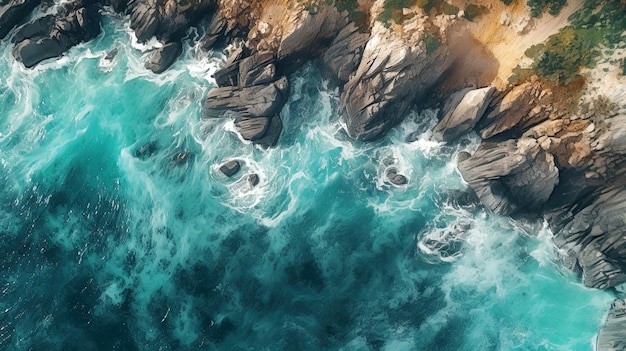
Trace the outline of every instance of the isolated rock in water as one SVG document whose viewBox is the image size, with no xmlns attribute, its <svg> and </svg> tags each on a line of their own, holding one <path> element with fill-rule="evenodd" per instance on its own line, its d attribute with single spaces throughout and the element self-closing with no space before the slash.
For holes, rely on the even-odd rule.
<svg viewBox="0 0 626 351">
<path fill-rule="evenodd" d="M 392 167 L 387 170 L 386 175 L 389 182 L 395 185 L 404 185 L 408 183 L 407 179 L 404 175 L 398 174 L 398 172 L 396 168 Z"/>
<path fill-rule="evenodd" d="M 13 39 L 16 44 L 12 51 L 15 58 L 29 68 L 46 59 L 60 56 L 70 48 L 82 42 L 95 38 L 100 33 L 99 15 L 97 10 L 94 6 L 84 7 L 75 7 L 72 3 L 61 8 L 57 14 L 40 18 L 20 28 Z"/>
<path fill-rule="evenodd" d="M 13 28 L 34 10 L 34 8 L 40 4 L 41 0 L 5 0 L 0 3 L 0 39 L 3 39 L 9 32 Z"/>
<path fill-rule="evenodd" d="M 235 121 L 235 125 L 240 133 L 244 139 L 252 141 L 262 138 L 266 133 L 271 122 L 271 118 L 267 117 L 263 117 L 247 118 L 237 118 Z"/>
<path fill-rule="evenodd" d="M 258 175 L 253 173 L 254 174 L 249 174 L 247 178 L 248 184 L 253 187 L 259 184 L 259 177 Z"/>
<path fill-rule="evenodd" d="M 287 78 L 283 78 L 266 86 L 257 86 L 241 88 L 239 87 L 223 87 L 212 89 L 209 93 L 206 99 L 203 112 L 203 118 L 223 117 L 228 112 L 237 116 L 249 118 L 259 117 L 272 116 L 278 113 L 286 101 L 286 97 L 288 86 Z"/>
<path fill-rule="evenodd" d="M 350 22 L 339 33 L 322 56 L 322 61 L 327 69 L 331 72 L 334 77 L 343 82 L 347 82 L 352 74 L 355 72 L 361 60 L 364 48 L 369 38 L 369 33 L 362 33 L 354 23 Z"/>
<path fill-rule="evenodd" d="M 112 50 L 108 52 L 104 59 L 108 61 L 112 61 L 117 55 L 118 54 L 118 50 L 117 48 L 113 48 Z"/>
<path fill-rule="evenodd" d="M 230 177 L 237 173 L 240 169 L 241 166 L 239 161 L 235 160 L 231 160 L 226 162 L 220 166 L 220 170 L 225 176 Z"/>
<path fill-rule="evenodd" d="M 429 52 L 419 44 L 423 42 L 423 32 L 417 32 L 411 40 L 401 37 L 391 29 L 387 28 L 380 22 L 376 22 L 364 51 L 362 59 L 356 72 L 345 86 L 341 98 L 340 108 L 344 111 L 347 132 L 352 138 L 365 141 L 379 138 L 405 118 L 411 106 L 427 94 L 449 65 L 447 58 L 447 47 L 442 45 L 436 50 Z"/>
<path fill-rule="evenodd" d="M 595 346 L 595 350 L 600 351 L 609 351 L 626 350 L 626 300 L 617 299 L 613 303 L 610 309 L 605 322 L 601 329 L 599 331 Z"/>
<path fill-rule="evenodd" d="M 489 143 L 483 142 L 473 156 L 459 163 L 458 168 L 463 178 L 470 186 L 485 206 L 496 213 L 507 215 L 523 212 L 538 214 L 549 198 L 559 181 L 559 172 L 552 154 L 545 152 L 539 145 L 535 139 L 529 138 L 515 140 L 509 140 L 497 143 Z"/>
<path fill-rule="evenodd" d="M 496 88 L 490 87 L 486 87 L 465 92 L 460 100 L 455 106 L 451 106 L 447 109 L 444 109 L 443 117 L 434 130 L 433 136 L 436 140 L 448 142 L 452 141 L 471 130 L 480 119 L 489 105 L 493 93 Z"/>
<path fill-rule="evenodd" d="M 145 68 L 149 69 L 155 73 L 158 74 L 163 72 L 171 66 L 182 52 L 182 47 L 181 43 L 177 42 L 172 42 L 166 44 L 162 47 L 154 51 L 147 62 L 145 64 Z"/>
</svg>

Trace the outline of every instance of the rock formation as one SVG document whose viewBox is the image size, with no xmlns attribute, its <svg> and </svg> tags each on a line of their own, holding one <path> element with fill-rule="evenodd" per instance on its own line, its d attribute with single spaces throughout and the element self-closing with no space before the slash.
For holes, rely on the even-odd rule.
<svg viewBox="0 0 626 351">
<path fill-rule="evenodd" d="M 614 351 L 626 349 L 626 300 L 616 300 L 612 305 L 604 325 L 600 330 L 596 342 L 595 349 L 599 351 Z"/>
<path fill-rule="evenodd" d="M 100 33 L 99 15 L 94 5 L 83 6 L 81 2 L 64 5 L 56 14 L 42 17 L 19 28 L 12 39 L 16 43 L 13 52 L 16 59 L 24 63 L 25 67 L 32 67 L 43 60 L 60 56 L 70 48 L 82 42 L 95 38 Z"/>
<path fill-rule="evenodd" d="M 0 5 L 0 39 L 2 39 L 21 21 L 34 10 L 34 8 L 40 4 L 41 0 L 12 0 L 8 1 L 3 1 Z"/>
</svg>

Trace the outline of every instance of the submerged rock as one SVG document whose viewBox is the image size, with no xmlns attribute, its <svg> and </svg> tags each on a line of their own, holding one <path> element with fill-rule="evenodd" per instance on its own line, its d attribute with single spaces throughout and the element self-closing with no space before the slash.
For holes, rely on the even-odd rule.
<svg viewBox="0 0 626 351">
<path fill-rule="evenodd" d="M 223 163 L 219 168 L 222 173 L 228 177 L 230 177 L 236 174 L 240 170 L 241 166 L 239 161 L 237 160 L 233 160 Z"/>
<path fill-rule="evenodd" d="M 156 152 L 157 146 L 157 145 L 156 141 L 152 141 L 143 145 L 138 149 L 134 151 L 134 156 L 141 159 L 145 159 L 151 156 Z"/>
<path fill-rule="evenodd" d="M 145 64 L 145 68 L 149 69 L 153 72 L 157 74 L 161 73 L 168 69 L 176 60 L 182 52 L 182 44 L 179 42 L 171 42 L 166 44 L 162 47 L 154 51 L 147 62 Z"/>
<path fill-rule="evenodd" d="M 189 161 L 191 154 L 192 153 L 188 150 L 184 150 L 186 151 L 179 152 L 174 155 L 173 160 L 174 164 L 177 165 L 181 165 L 186 163 Z"/>
</svg>

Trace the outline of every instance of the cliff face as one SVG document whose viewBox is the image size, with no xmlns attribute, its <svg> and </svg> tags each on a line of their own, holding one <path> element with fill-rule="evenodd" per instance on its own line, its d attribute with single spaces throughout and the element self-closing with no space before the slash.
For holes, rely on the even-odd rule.
<svg viewBox="0 0 626 351">
<path fill-rule="evenodd" d="M 275 145 L 283 128 L 279 113 L 289 94 L 289 74 L 306 60 L 317 60 L 323 69 L 342 89 L 340 109 L 348 136 L 365 141 L 382 137 L 413 109 L 436 105 L 441 107 L 441 120 L 433 135 L 443 142 L 451 142 L 474 130 L 483 140 L 474 155 L 460 155 L 460 173 L 489 210 L 515 216 L 544 216 L 555 234 L 555 243 L 564 253 L 563 259 L 571 268 L 580 270 L 586 285 L 605 289 L 626 282 L 626 192 L 623 179 L 626 161 L 626 48 L 621 34 L 626 26 L 626 4 L 616 2 L 570 1 L 566 7 L 529 7 L 522 1 L 507 5 L 500 1 L 475 4 L 465 0 L 431 1 L 282 0 L 270 1 L 212 0 L 173 1 L 133 0 L 74 1 L 54 8 L 51 14 L 14 29 L 40 2 L 7 0 L 0 7 L 0 38 L 9 34 L 14 45 L 14 56 L 28 67 L 62 54 L 76 44 L 99 35 L 99 7 L 108 6 L 127 16 L 139 42 L 155 37 L 164 44 L 145 65 L 156 73 L 166 70 L 181 52 L 180 40 L 191 26 L 204 25 L 203 47 L 232 44 L 228 63 L 214 75 L 219 86 L 209 93 L 205 101 L 203 118 L 233 118 L 243 138 L 264 146 Z"/>
</svg>

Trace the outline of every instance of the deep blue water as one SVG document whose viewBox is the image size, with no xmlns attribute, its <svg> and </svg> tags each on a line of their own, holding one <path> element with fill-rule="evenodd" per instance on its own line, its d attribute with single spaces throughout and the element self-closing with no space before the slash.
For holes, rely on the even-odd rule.
<svg viewBox="0 0 626 351">
<path fill-rule="evenodd" d="M 445 199 L 450 190 L 465 189 L 454 162 L 456 152 L 476 148 L 477 137 L 461 145 L 444 146 L 428 139 L 435 122 L 434 111 L 414 113 L 383 140 L 368 145 L 350 141 L 343 133 L 337 109 L 339 92 L 327 84 L 313 65 L 306 65 L 290 77 L 291 97 L 281 114 L 285 127 L 277 148 L 263 150 L 239 139 L 230 120 L 201 121 L 201 102 L 213 83 L 210 76 L 224 58 L 221 53 L 200 53 L 188 39 L 183 57 L 166 73 L 157 77 L 143 68 L 147 46 L 132 45 L 129 31 L 121 19 L 106 19 L 103 33 L 95 40 L 72 49 L 67 56 L 29 71 L 13 61 L 7 41 L 0 43 L 0 344 L 2 350 L 247 350 L 251 349 L 398 350 L 592 350 L 592 341 L 613 297 L 609 293 L 585 288 L 576 276 L 563 270 L 555 260 L 549 232 L 540 226 L 522 226 L 479 209 L 461 209 Z M 232 180 L 220 175 L 217 165 L 228 159 L 244 160 L 243 170 Z M 395 167 L 409 178 L 407 186 L 391 186 L 383 180 L 387 168 Z M 252 172 L 260 175 L 260 185 L 251 189 L 244 176 Z M 102 58 L 114 47 L 120 52 L 110 66 Z M 149 143 L 155 147 L 152 155 L 137 155 L 137 150 Z M 178 152 L 190 151 L 188 162 L 174 162 Z"/>
</svg>

